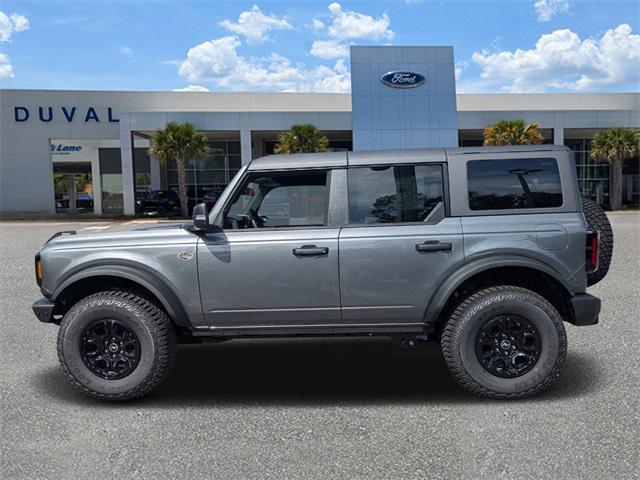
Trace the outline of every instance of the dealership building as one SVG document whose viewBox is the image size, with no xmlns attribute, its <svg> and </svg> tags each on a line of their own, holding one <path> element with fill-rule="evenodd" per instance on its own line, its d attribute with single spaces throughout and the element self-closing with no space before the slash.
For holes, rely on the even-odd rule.
<svg viewBox="0 0 640 480">
<path fill-rule="evenodd" d="M 546 143 L 569 146 L 575 152 L 579 180 L 584 193 L 606 205 L 610 189 L 609 165 L 589 159 L 590 142 L 600 130 L 616 126 L 640 128 L 640 93 L 583 94 L 465 94 L 456 92 L 453 47 L 351 47 L 351 94 L 79 91 L 27 90 L 0 90 L 0 213 L 3 217 L 58 214 L 133 215 L 138 213 L 136 200 L 147 192 L 177 189 L 177 172 L 174 163 L 162 165 L 147 153 L 150 135 L 170 121 L 192 122 L 209 140 L 209 156 L 187 162 L 187 184 L 192 203 L 215 198 L 239 168 L 254 158 L 273 152 L 279 133 L 295 124 L 308 123 L 315 125 L 328 137 L 332 150 L 367 150 L 481 145 L 483 129 L 500 119 L 519 119 L 539 124 Z M 625 161 L 623 173 L 623 204 L 638 207 L 640 195 L 640 159 Z"/>
</svg>

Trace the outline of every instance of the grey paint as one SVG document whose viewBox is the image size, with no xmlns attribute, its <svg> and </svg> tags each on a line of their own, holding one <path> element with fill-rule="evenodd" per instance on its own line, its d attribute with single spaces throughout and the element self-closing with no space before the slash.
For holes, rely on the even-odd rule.
<svg viewBox="0 0 640 480">
<path fill-rule="evenodd" d="M 430 162 L 446 162 L 445 149 L 407 149 L 405 150 L 364 151 L 349 153 L 348 158 L 349 166 L 368 165 L 372 165 L 384 163 L 407 163 Z"/>
<path fill-rule="evenodd" d="M 250 171 L 257 170 L 276 170 L 296 168 L 309 169 L 323 167 L 338 168 L 347 166 L 347 152 L 328 152 L 326 153 L 296 154 L 286 155 L 271 155 L 259 158 L 252 162 L 248 168 Z"/>
<path fill-rule="evenodd" d="M 194 234 L 176 226 L 102 235 L 60 237 L 47 244 L 41 251 L 45 274 L 43 288 L 55 300 L 65 288 L 92 275 L 106 274 L 135 279 L 158 295 L 168 310 L 184 311 L 187 322 L 201 334 L 248 335 L 277 333 L 380 332 L 419 331 L 433 322 L 455 288 L 466 279 L 486 269 L 508 266 L 530 267 L 556 278 L 570 296 L 586 291 L 586 275 L 584 269 L 586 223 L 576 199 L 576 179 L 572 158 L 563 147 L 505 147 L 492 149 L 414 150 L 403 156 L 390 151 L 386 163 L 411 163 L 420 159 L 447 163 L 451 214 L 432 223 L 353 225 L 347 223 L 347 189 L 345 161 L 351 165 L 347 154 L 298 155 L 285 165 L 275 156 L 262 159 L 241 170 L 224 193 L 212 218 L 219 219 L 222 209 L 231 199 L 231 193 L 250 170 L 297 169 L 311 162 L 315 167 L 331 169 L 328 226 L 233 230 Z M 557 157 L 565 199 L 564 206 L 519 214 L 513 212 L 470 215 L 463 178 L 465 157 L 491 159 L 499 155 L 515 157 Z M 355 165 L 363 164 L 368 157 L 375 164 L 384 163 L 384 152 L 361 152 L 353 155 Z M 292 249 L 310 245 L 328 249 L 326 254 L 307 257 L 295 256 Z M 428 241 L 452 244 L 449 251 L 418 252 L 416 247 Z M 184 252 L 194 257 L 182 260 Z"/>
<path fill-rule="evenodd" d="M 247 328 L 274 325 L 282 326 L 335 324 L 340 322 L 340 297 L 338 273 L 338 228 L 312 228 L 251 231 L 232 231 L 204 236 L 198 247 L 199 281 L 201 286 L 203 311 L 210 326 L 214 328 L 237 327 Z M 328 255 L 304 257 L 294 256 L 292 250 L 306 245 L 329 248 Z"/>
<path fill-rule="evenodd" d="M 427 307 L 441 282 L 464 264 L 463 238 L 460 218 L 448 218 L 435 225 L 421 224 L 398 224 L 344 227 L 340 234 L 340 276 L 343 312 L 343 323 L 366 323 L 375 322 L 409 324 L 422 324 Z M 452 244 L 452 251 L 417 252 L 416 245 L 426 241 L 435 241 Z"/>
<path fill-rule="evenodd" d="M 180 302 L 173 306 L 177 311 L 185 311 L 187 323 L 195 326 L 204 324 L 197 284 L 197 273 L 196 246 L 199 237 L 174 225 L 169 228 L 138 230 L 120 233 L 58 237 L 44 246 L 41 252 L 45 273 L 43 283 L 44 290 L 50 292 L 54 301 L 68 287 L 91 276 L 111 275 L 135 280 L 160 294 L 165 288 L 174 294 L 166 299 L 166 306 L 171 308 L 172 302 Z M 178 258 L 178 254 L 183 252 L 191 253 L 194 257 L 189 261 Z"/>
</svg>

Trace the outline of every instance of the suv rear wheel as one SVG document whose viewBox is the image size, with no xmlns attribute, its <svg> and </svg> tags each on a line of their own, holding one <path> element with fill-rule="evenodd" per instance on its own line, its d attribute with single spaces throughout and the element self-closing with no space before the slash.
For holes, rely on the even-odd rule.
<svg viewBox="0 0 640 480">
<path fill-rule="evenodd" d="M 548 301 L 534 292 L 515 286 L 495 286 L 475 293 L 460 304 L 448 320 L 442 335 L 441 344 L 445 360 L 453 376 L 462 387 L 473 393 L 486 397 L 500 399 L 514 399 L 527 397 L 540 392 L 552 384 L 559 375 L 565 360 L 567 348 L 566 334 L 560 315 Z"/>
<path fill-rule="evenodd" d="M 77 303 L 67 312 L 60 326 L 58 337 L 58 356 L 64 373 L 72 384 L 91 396 L 108 400 L 127 400 L 145 395 L 157 387 L 168 374 L 175 358 L 176 350 L 176 338 L 172 323 L 164 312 L 151 302 L 133 293 L 119 290 L 101 292 L 88 296 Z"/>
</svg>

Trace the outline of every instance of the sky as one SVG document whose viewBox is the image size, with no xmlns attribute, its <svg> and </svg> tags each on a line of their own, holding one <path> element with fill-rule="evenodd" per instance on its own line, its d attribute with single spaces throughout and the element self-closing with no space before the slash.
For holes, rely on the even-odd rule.
<svg viewBox="0 0 640 480">
<path fill-rule="evenodd" d="M 457 92 L 640 92 L 640 1 L 537 0 L 469 1 L 404 0 L 368 1 L 172 1 L 164 0 L 112 1 L 2 0 L 0 7 L 0 88 L 115 90 L 137 90 L 350 92 L 349 45 L 450 45 L 454 46 Z"/>
</svg>

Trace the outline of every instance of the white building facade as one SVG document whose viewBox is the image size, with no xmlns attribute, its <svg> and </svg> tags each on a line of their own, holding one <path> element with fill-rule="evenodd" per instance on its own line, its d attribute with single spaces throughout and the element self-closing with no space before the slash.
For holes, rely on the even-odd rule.
<svg viewBox="0 0 640 480">
<path fill-rule="evenodd" d="M 640 128 L 640 93 L 588 94 L 456 94 L 452 47 L 352 47 L 352 94 L 159 92 L 0 90 L 0 213 L 1 217 L 86 213 L 90 215 L 134 215 L 140 212 L 135 200 L 148 191 L 168 191 L 178 188 L 175 164 L 161 165 L 147 154 L 149 136 L 170 121 L 188 121 L 208 137 L 210 151 L 207 158 L 189 161 L 187 175 L 189 194 L 192 203 L 214 199 L 242 164 L 273 151 L 279 133 L 296 124 L 311 123 L 328 136 L 332 150 L 358 150 L 450 146 L 476 146 L 482 143 L 482 130 L 500 119 L 519 119 L 539 124 L 547 143 L 566 145 L 575 150 L 582 191 L 604 205 L 609 201 L 609 166 L 589 159 L 590 142 L 599 130 L 616 126 Z M 640 196 L 640 161 L 634 158 L 624 165 L 623 204 L 637 207 Z"/>
</svg>

